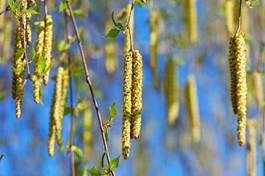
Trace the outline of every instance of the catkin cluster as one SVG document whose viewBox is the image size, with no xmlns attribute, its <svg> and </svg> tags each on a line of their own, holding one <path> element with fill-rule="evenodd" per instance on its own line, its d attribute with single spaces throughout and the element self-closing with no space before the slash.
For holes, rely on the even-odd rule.
<svg viewBox="0 0 265 176">
<path fill-rule="evenodd" d="M 246 69 L 246 64 L 247 60 L 246 53 L 246 46 L 244 38 L 242 32 L 238 32 L 230 38 L 229 49 L 229 59 L 231 83 L 230 82 L 231 93 L 231 97 L 232 107 L 234 112 L 238 117 L 238 125 L 237 129 L 239 144 L 242 146 L 245 142 L 246 125 L 247 115 L 247 90 Z"/>
<path fill-rule="evenodd" d="M 12 84 L 12 98 L 15 100 L 16 104 L 16 117 L 19 118 L 21 117 L 21 110 L 22 102 L 24 91 L 24 86 L 25 78 L 24 74 L 25 70 L 26 62 L 25 56 L 23 50 L 23 42 L 21 34 L 21 29 L 22 31 L 21 25 L 17 25 L 16 31 L 15 34 L 15 44 L 14 48 L 13 65 L 12 69 L 13 73 Z"/>
<path fill-rule="evenodd" d="M 12 69 L 13 73 L 12 88 L 12 96 L 16 103 L 16 117 L 19 118 L 21 117 L 21 109 L 24 90 L 25 75 L 26 59 L 25 50 L 27 46 L 31 41 L 31 30 L 29 26 L 30 13 L 28 15 L 25 11 L 31 6 L 27 3 L 31 1 L 25 0 L 21 0 L 21 5 L 19 10 L 14 12 L 14 15 L 17 21 L 17 24 L 15 36 L 15 44 L 14 48 L 13 65 Z"/>
<path fill-rule="evenodd" d="M 189 75 L 185 89 L 186 95 L 186 101 L 187 105 L 186 105 L 188 113 L 188 119 L 192 134 L 193 141 L 195 142 L 199 142 L 200 140 L 200 122 L 197 96 L 196 83 L 195 79 L 193 75 Z"/>
<path fill-rule="evenodd" d="M 188 33 L 189 38 L 191 43 L 194 44 L 196 43 L 198 38 L 197 25 L 197 13 L 196 0 L 185 0 L 184 3 L 186 15 L 186 25 Z"/>
<path fill-rule="evenodd" d="M 158 50 L 159 32 L 159 12 L 156 10 L 154 10 L 150 12 L 150 50 L 150 65 L 151 69 L 152 77 L 153 86 L 156 88 L 158 87 L 158 83 L 157 66 L 157 58 Z"/>
<path fill-rule="evenodd" d="M 164 85 L 164 91 L 166 99 L 167 109 L 167 114 L 168 124 L 172 126 L 175 122 L 178 116 L 179 108 L 178 95 L 178 87 L 176 79 L 176 72 L 174 60 L 170 58 L 170 59 L 167 60 L 165 68 Z"/>
<path fill-rule="evenodd" d="M 256 155 L 256 141 L 257 121 L 254 119 L 249 119 L 248 122 L 247 126 L 248 130 L 248 134 L 247 151 L 247 175 L 250 176 L 256 176 L 257 174 L 257 170 L 256 163 L 257 159 Z"/>
<path fill-rule="evenodd" d="M 55 86 L 50 114 L 49 136 L 48 143 L 48 151 L 50 156 L 54 156 L 54 149 L 55 139 L 60 148 L 62 145 L 62 125 L 65 106 L 65 105 L 67 94 L 69 79 L 68 70 L 63 68 L 64 67 L 59 67 L 58 70 L 56 78 Z"/>
<path fill-rule="evenodd" d="M 123 92 L 123 116 L 122 139 L 122 153 L 124 158 L 126 159 L 129 157 L 130 147 L 130 138 L 135 139 L 139 137 L 141 126 L 142 99 L 142 81 L 143 77 L 142 66 L 142 58 L 138 50 L 133 50 L 135 51 L 130 51 L 126 53 L 124 63 L 124 69 Z"/>
</svg>

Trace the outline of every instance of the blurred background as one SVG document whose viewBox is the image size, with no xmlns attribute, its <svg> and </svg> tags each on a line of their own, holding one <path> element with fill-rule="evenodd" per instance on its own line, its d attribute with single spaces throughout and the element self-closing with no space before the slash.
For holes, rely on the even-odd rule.
<svg viewBox="0 0 265 176">
<path fill-rule="evenodd" d="M 143 101 L 142 128 L 139 140 L 132 140 L 131 154 L 128 160 L 120 159 L 119 167 L 115 171 L 117 176 L 222 176 L 247 175 L 247 145 L 239 147 L 236 136 L 237 119 L 232 110 L 230 100 L 228 53 L 229 38 L 235 32 L 238 16 L 239 0 L 199 0 L 195 1 L 167 0 L 162 1 L 154 0 L 148 0 L 143 6 L 135 4 L 133 33 L 134 39 L 134 48 L 139 50 L 143 57 Z M 64 149 L 60 152 L 56 150 L 54 157 L 49 157 L 47 147 L 50 109 L 54 88 L 54 83 L 52 79 L 56 74 L 58 66 L 65 61 L 64 48 L 64 13 L 58 10 L 61 4 L 60 0 L 48 0 L 48 12 L 52 15 L 54 22 L 53 57 L 54 63 L 51 73 L 51 80 L 48 86 L 43 87 L 43 96 L 41 105 L 34 104 L 32 93 L 32 84 L 29 80 L 26 85 L 21 119 L 17 120 L 15 116 L 15 103 L 11 95 L 12 73 L 12 62 L 15 22 L 14 18 L 11 13 L 7 12 L 0 16 L 0 49 L 1 53 L 0 78 L 0 117 L 1 121 L 0 136 L 0 154 L 4 154 L 0 162 L 0 176 L 26 176 L 43 175 L 48 176 L 71 175 L 70 156 Z M 72 2 L 78 25 L 84 45 L 89 70 L 101 112 L 105 121 L 109 118 L 109 108 L 114 103 L 116 104 L 117 116 L 109 130 L 109 140 L 110 154 L 112 158 L 121 154 L 122 99 L 124 42 L 124 35 L 121 31 L 114 39 L 109 39 L 105 34 L 114 26 L 111 19 L 112 10 L 118 21 L 123 21 L 121 14 L 130 2 L 122 0 L 74 0 Z M 84 168 L 99 167 L 103 149 L 99 128 L 88 87 L 84 80 L 81 60 L 77 43 L 73 41 L 70 50 L 73 62 L 74 102 L 78 110 L 74 127 L 74 144 L 83 150 L 83 157 L 76 161 L 79 174 Z M 253 86 L 252 73 L 256 71 L 262 76 L 264 72 L 263 68 L 265 37 L 265 0 L 256 0 L 250 9 L 243 0 L 242 9 L 242 30 L 245 34 L 248 50 L 248 78 L 249 84 L 248 107 L 248 117 L 258 121 L 256 129 L 257 133 L 255 143 L 256 158 L 254 162 L 257 168 L 256 175 L 264 175 L 262 144 L 261 140 L 263 104 L 257 103 Z M 193 97 L 198 106 L 197 121 L 196 126 L 199 139 L 194 139 L 194 125 L 188 112 L 190 107 L 187 98 L 187 81 L 190 74 L 194 75 L 195 85 L 191 86 L 195 93 Z M 63 141 L 65 149 L 69 139 L 70 117 L 68 96 L 67 109 L 63 123 Z M 41 3 L 37 2 L 41 13 L 32 17 L 33 41 L 36 37 L 36 26 L 34 22 L 41 20 L 43 15 Z M 7 2 L 1 2 L 1 10 L 7 6 Z M 70 27 L 70 33 L 74 35 L 73 27 Z M 84 135 L 92 138 L 87 139 Z"/>
</svg>

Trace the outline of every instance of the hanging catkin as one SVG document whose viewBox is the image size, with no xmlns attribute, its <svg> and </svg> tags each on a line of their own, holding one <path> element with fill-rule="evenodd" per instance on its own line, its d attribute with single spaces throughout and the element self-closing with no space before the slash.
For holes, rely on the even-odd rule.
<svg viewBox="0 0 265 176">
<path fill-rule="evenodd" d="M 105 58 L 106 56 L 105 63 L 105 67 L 108 73 L 112 74 L 113 73 L 114 73 L 118 65 L 117 63 L 116 56 L 116 45 L 115 40 L 111 39 L 107 39 L 105 46 Z M 111 21 L 108 21 L 106 25 L 106 32 L 111 26 Z"/>
<path fill-rule="evenodd" d="M 53 38 L 53 23 L 52 16 L 50 15 L 46 15 L 44 19 L 45 24 L 44 33 L 44 42 L 43 55 L 45 62 L 46 67 L 45 68 L 45 73 L 44 75 L 43 82 L 46 86 L 48 84 L 49 76 L 51 61 L 52 42 Z"/>
<path fill-rule="evenodd" d="M 196 0 L 186 0 L 184 1 L 186 16 L 186 25 L 188 33 L 189 38 L 191 43 L 194 44 L 197 42 L 198 35 L 197 26 L 197 13 Z"/>
<path fill-rule="evenodd" d="M 61 135 L 62 127 L 61 119 L 60 115 L 61 109 L 62 89 L 63 79 L 64 71 L 63 67 L 59 67 L 57 73 L 56 79 L 54 92 L 53 97 L 53 101 L 51 109 L 51 119 L 54 120 L 55 127 L 56 131 L 56 140 L 58 145 L 60 146 L 62 143 Z"/>
<path fill-rule="evenodd" d="M 56 140 L 56 130 L 54 118 L 53 116 L 54 112 L 55 102 L 55 97 L 54 95 L 53 100 L 50 113 L 49 131 L 48 142 L 48 152 L 49 156 L 54 156 L 55 138 Z"/>
<path fill-rule="evenodd" d="M 129 157 L 130 147 L 130 135 L 131 123 L 131 119 L 132 101 L 131 103 L 132 97 L 131 99 L 132 94 L 131 90 L 132 84 L 132 67 L 133 53 L 131 52 L 127 52 L 125 56 L 124 62 L 124 66 L 123 71 L 124 71 L 123 80 L 123 113 L 122 140 L 122 152 L 124 159 L 127 159 Z"/>
<path fill-rule="evenodd" d="M 176 76 L 176 72 L 174 60 L 170 58 L 170 59 L 167 60 L 165 67 L 164 86 L 164 91 L 166 100 L 167 108 L 167 114 L 168 124 L 172 126 L 175 122 L 178 116 L 179 109 L 178 94 L 178 90 Z"/>
<path fill-rule="evenodd" d="M 44 21 L 40 21 L 40 22 L 38 25 L 38 30 L 36 46 L 36 50 L 35 65 L 35 69 L 34 76 L 32 80 L 33 80 L 33 94 L 34 100 L 36 103 L 40 103 L 41 99 L 40 91 L 41 87 L 42 78 L 44 70 L 43 69 L 43 60 L 44 62 L 43 55 L 44 37 Z"/>
<path fill-rule="evenodd" d="M 16 117 L 19 118 L 20 118 L 21 114 L 21 110 L 22 102 L 24 91 L 24 82 L 25 80 L 24 75 L 26 63 L 25 56 L 23 50 L 23 43 L 21 33 L 21 25 L 17 25 L 15 36 L 15 44 L 14 49 L 13 64 L 12 69 L 13 73 L 12 88 L 12 97 L 16 102 Z"/>
<path fill-rule="evenodd" d="M 157 66 L 157 59 L 158 49 L 159 31 L 159 12 L 156 10 L 152 10 L 150 13 L 150 50 L 150 65 L 151 69 L 152 77 L 153 86 L 156 88 L 158 87 L 158 83 Z"/>
<path fill-rule="evenodd" d="M 89 161 L 91 153 L 92 144 L 93 132 L 93 121 L 91 108 L 86 102 L 85 110 L 84 108 L 83 123 L 83 140 L 84 156 L 86 161 Z"/>
<path fill-rule="evenodd" d="M 225 10 L 226 24 L 227 30 L 231 35 L 234 31 L 234 13 L 235 5 L 235 1 L 231 0 L 225 0 Z"/>
<path fill-rule="evenodd" d="M 132 99 L 132 105 L 131 116 L 132 114 L 131 121 L 131 138 L 133 139 L 137 139 L 139 136 L 141 128 L 141 122 L 142 102 L 142 96 L 143 76 L 143 68 L 142 57 L 138 50 L 134 50 L 133 52 L 132 69 L 132 91 L 131 95 Z"/>
<path fill-rule="evenodd" d="M 255 71 L 254 70 L 252 77 L 253 75 L 253 82 L 254 90 L 253 90 L 256 103 L 259 108 L 262 108 L 263 106 L 264 97 L 263 88 L 263 83 L 262 76 L 259 72 Z"/>
<path fill-rule="evenodd" d="M 200 140 L 200 122 L 198 106 L 197 94 L 196 85 L 195 79 L 193 75 L 189 75 L 188 78 L 185 90 L 186 92 L 186 101 L 187 105 L 186 105 L 188 112 L 188 119 L 191 130 L 192 136 L 194 142 L 199 142 Z"/>
<path fill-rule="evenodd" d="M 247 60 L 246 53 L 246 46 L 244 38 L 242 33 L 238 31 L 235 35 L 230 38 L 229 49 L 229 59 L 231 83 L 230 82 L 231 88 L 231 100 L 234 113 L 238 116 L 238 125 L 237 129 L 239 144 L 242 146 L 245 142 L 246 125 L 247 107 L 247 91 L 246 70 L 246 64 Z"/>
<path fill-rule="evenodd" d="M 257 174 L 257 167 L 256 146 L 256 133 L 257 123 L 256 119 L 249 119 L 248 122 L 248 126 L 247 124 L 248 130 L 248 134 L 247 151 L 247 175 L 250 176 L 256 176 Z"/>
</svg>

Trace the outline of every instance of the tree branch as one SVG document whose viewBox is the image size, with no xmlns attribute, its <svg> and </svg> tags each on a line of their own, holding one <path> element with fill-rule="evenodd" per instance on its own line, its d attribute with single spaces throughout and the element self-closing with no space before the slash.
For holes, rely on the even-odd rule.
<svg viewBox="0 0 265 176">
<path fill-rule="evenodd" d="M 97 115 L 97 118 L 100 129 L 101 136 L 104 148 L 104 152 L 106 153 L 106 156 L 108 164 L 109 169 L 112 176 L 116 176 L 115 175 L 114 171 L 110 169 L 110 158 L 108 146 L 105 136 L 105 133 L 103 125 L 102 118 L 100 113 L 98 104 L 96 99 L 94 93 L 93 87 L 91 82 L 85 57 L 83 47 L 76 22 L 70 2 L 70 0 L 66 0 L 67 8 L 69 11 L 70 17 L 74 28 L 75 34 L 77 39 L 81 57 L 82 61 L 83 68 L 84 70 L 86 83 L 88 84 L 92 98 L 94 107 Z"/>
</svg>

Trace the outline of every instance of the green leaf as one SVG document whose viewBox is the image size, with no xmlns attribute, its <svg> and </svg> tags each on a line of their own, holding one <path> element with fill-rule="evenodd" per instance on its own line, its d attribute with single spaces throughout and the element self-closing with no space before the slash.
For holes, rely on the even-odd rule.
<svg viewBox="0 0 265 176">
<path fill-rule="evenodd" d="M 26 10 L 26 13 L 29 14 L 36 15 L 40 14 L 39 10 L 37 9 L 30 8 Z"/>
<path fill-rule="evenodd" d="M 61 12 L 67 8 L 67 4 L 66 1 L 61 1 L 60 5 L 59 6 L 57 11 L 60 12 Z"/>
<path fill-rule="evenodd" d="M 123 31 L 125 28 L 120 22 L 116 22 L 114 12 L 113 10 L 112 15 L 112 19 L 113 23 L 119 30 Z"/>
<path fill-rule="evenodd" d="M 72 149 L 73 151 L 79 160 L 81 160 L 83 156 L 83 152 L 82 151 L 78 146 L 74 145 L 73 144 Z"/>
<path fill-rule="evenodd" d="M 146 4 L 142 1 L 144 0 L 135 0 L 135 3 L 141 6 L 141 7 L 145 5 Z"/>
<path fill-rule="evenodd" d="M 100 169 L 95 168 L 97 167 L 93 167 L 86 170 L 92 175 L 90 176 L 100 176 L 101 174 L 99 170 Z"/>
<path fill-rule="evenodd" d="M 59 51 L 59 52 L 63 52 L 69 49 L 70 48 L 70 44 L 66 43 L 65 40 L 61 40 L 61 42 L 60 40 L 57 47 Z"/>
<path fill-rule="evenodd" d="M 117 114 L 116 107 L 116 103 L 114 103 L 116 102 L 112 103 L 111 107 L 109 107 L 109 120 L 111 124 L 115 118 Z"/>
<path fill-rule="evenodd" d="M 21 1 L 16 2 L 13 0 L 8 0 L 8 4 L 9 6 L 13 12 L 17 11 L 20 7 L 20 3 Z"/>
<path fill-rule="evenodd" d="M 110 165 L 110 169 L 112 170 L 116 169 L 119 165 L 119 163 L 120 155 L 111 160 Z"/>
<path fill-rule="evenodd" d="M 111 38 L 117 38 L 115 37 L 119 34 L 120 30 L 116 28 L 114 28 L 110 29 L 111 30 L 107 33 L 106 37 Z"/>
<path fill-rule="evenodd" d="M 87 170 L 88 169 L 84 168 L 81 173 L 80 175 L 83 176 L 87 176 Z"/>
<path fill-rule="evenodd" d="M 83 11 L 81 9 L 77 9 L 73 11 L 74 15 L 77 16 L 84 16 Z"/>
</svg>

